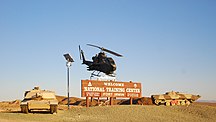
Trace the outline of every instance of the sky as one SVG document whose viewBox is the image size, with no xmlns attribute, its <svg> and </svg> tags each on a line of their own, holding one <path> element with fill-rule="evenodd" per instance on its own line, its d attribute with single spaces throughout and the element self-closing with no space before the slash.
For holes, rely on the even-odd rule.
<svg viewBox="0 0 216 122">
<path fill-rule="evenodd" d="M 30 90 L 35 86 L 39 86 L 43 89 L 53 90 L 58 95 L 67 96 L 67 91 L 66 62 L 62 54 L 70 53 L 75 60 L 70 69 L 70 96 L 81 97 L 81 79 L 89 79 L 91 72 L 86 70 L 86 66 L 81 64 L 79 57 L 78 45 L 81 45 L 87 59 L 91 60 L 91 57 L 101 50 L 85 45 L 87 44 L 93 44 L 107 48 L 123 55 L 123 57 L 117 57 L 107 53 L 107 55 L 115 60 L 117 66 L 116 75 L 117 81 L 133 81 L 142 83 L 142 96 L 149 96 L 155 94 L 162 94 L 168 91 L 177 91 L 185 93 L 197 94 L 202 95 L 201 100 L 216 100 L 216 31 L 216 2 L 212 0 L 149 0 L 81 0 L 77 1 L 73 0 L 29 0 L 0 0 L 0 54 L 1 58 L 0 63 L 0 101 L 8 100 L 23 99 L 24 90 Z"/>
</svg>

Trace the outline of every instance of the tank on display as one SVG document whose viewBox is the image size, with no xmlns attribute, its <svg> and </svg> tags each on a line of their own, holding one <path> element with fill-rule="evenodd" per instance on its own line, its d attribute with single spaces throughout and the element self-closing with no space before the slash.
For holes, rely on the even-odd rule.
<svg viewBox="0 0 216 122">
<path fill-rule="evenodd" d="M 36 110 L 39 111 L 45 111 L 45 110 L 50 112 L 51 114 L 56 113 L 57 113 L 58 102 L 55 95 L 55 92 L 47 90 L 40 90 L 40 88 L 38 87 L 33 87 L 35 88 L 29 91 L 26 91 L 24 95 L 24 99 L 22 100 L 20 104 L 21 112 L 26 113 L 28 113 Z"/>
<path fill-rule="evenodd" d="M 190 94 L 181 93 L 173 91 L 169 92 L 164 93 L 166 94 L 155 95 L 152 95 L 151 97 L 153 101 L 156 105 L 160 105 L 163 104 L 167 106 L 182 105 L 189 105 L 201 97 L 200 95 L 196 95 Z"/>
</svg>

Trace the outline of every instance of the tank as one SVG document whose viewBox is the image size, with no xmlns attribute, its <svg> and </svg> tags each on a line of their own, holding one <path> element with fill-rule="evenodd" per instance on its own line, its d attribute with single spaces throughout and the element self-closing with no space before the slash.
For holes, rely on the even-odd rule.
<svg viewBox="0 0 216 122">
<path fill-rule="evenodd" d="M 164 93 L 166 94 L 156 95 L 152 95 L 151 97 L 154 103 L 154 104 L 159 105 L 163 104 L 167 106 L 182 105 L 189 105 L 201 97 L 200 95 L 196 95 L 190 94 L 181 93 L 173 91 L 169 92 Z"/>
<path fill-rule="evenodd" d="M 26 91 L 24 95 L 24 99 L 22 100 L 20 104 L 21 112 L 25 113 L 29 113 L 29 112 L 37 110 L 38 111 L 43 111 L 45 110 L 50 112 L 51 114 L 56 113 L 57 113 L 58 102 L 56 98 L 55 93 L 54 91 L 44 90 L 40 90 L 40 88 L 38 87 L 33 87 L 35 88 L 29 91 Z"/>
</svg>

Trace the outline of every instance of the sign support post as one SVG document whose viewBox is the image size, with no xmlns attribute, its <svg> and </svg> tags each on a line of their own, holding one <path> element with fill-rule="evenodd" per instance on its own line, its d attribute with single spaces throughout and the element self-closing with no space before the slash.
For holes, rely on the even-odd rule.
<svg viewBox="0 0 216 122">
<path fill-rule="evenodd" d="M 134 104 L 133 103 L 133 99 L 134 98 L 130 97 L 130 105 Z"/>
<path fill-rule="evenodd" d="M 110 104 L 112 107 L 113 103 L 113 97 L 110 97 Z"/>
<path fill-rule="evenodd" d="M 89 97 L 86 97 L 86 107 L 89 107 Z"/>
</svg>

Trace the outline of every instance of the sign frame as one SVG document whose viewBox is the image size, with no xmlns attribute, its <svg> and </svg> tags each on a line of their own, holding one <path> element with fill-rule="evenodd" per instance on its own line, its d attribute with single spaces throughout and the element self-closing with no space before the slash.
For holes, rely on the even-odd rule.
<svg viewBox="0 0 216 122">
<path fill-rule="evenodd" d="M 137 98 L 142 97 L 142 87 L 141 83 L 137 82 L 133 82 L 131 81 L 127 82 L 115 81 L 108 81 L 90 80 L 81 80 L 81 97 L 96 97 L 101 98 L 106 97 L 106 98 L 108 97 L 113 98 L 111 97 L 128 98 Z"/>
</svg>

